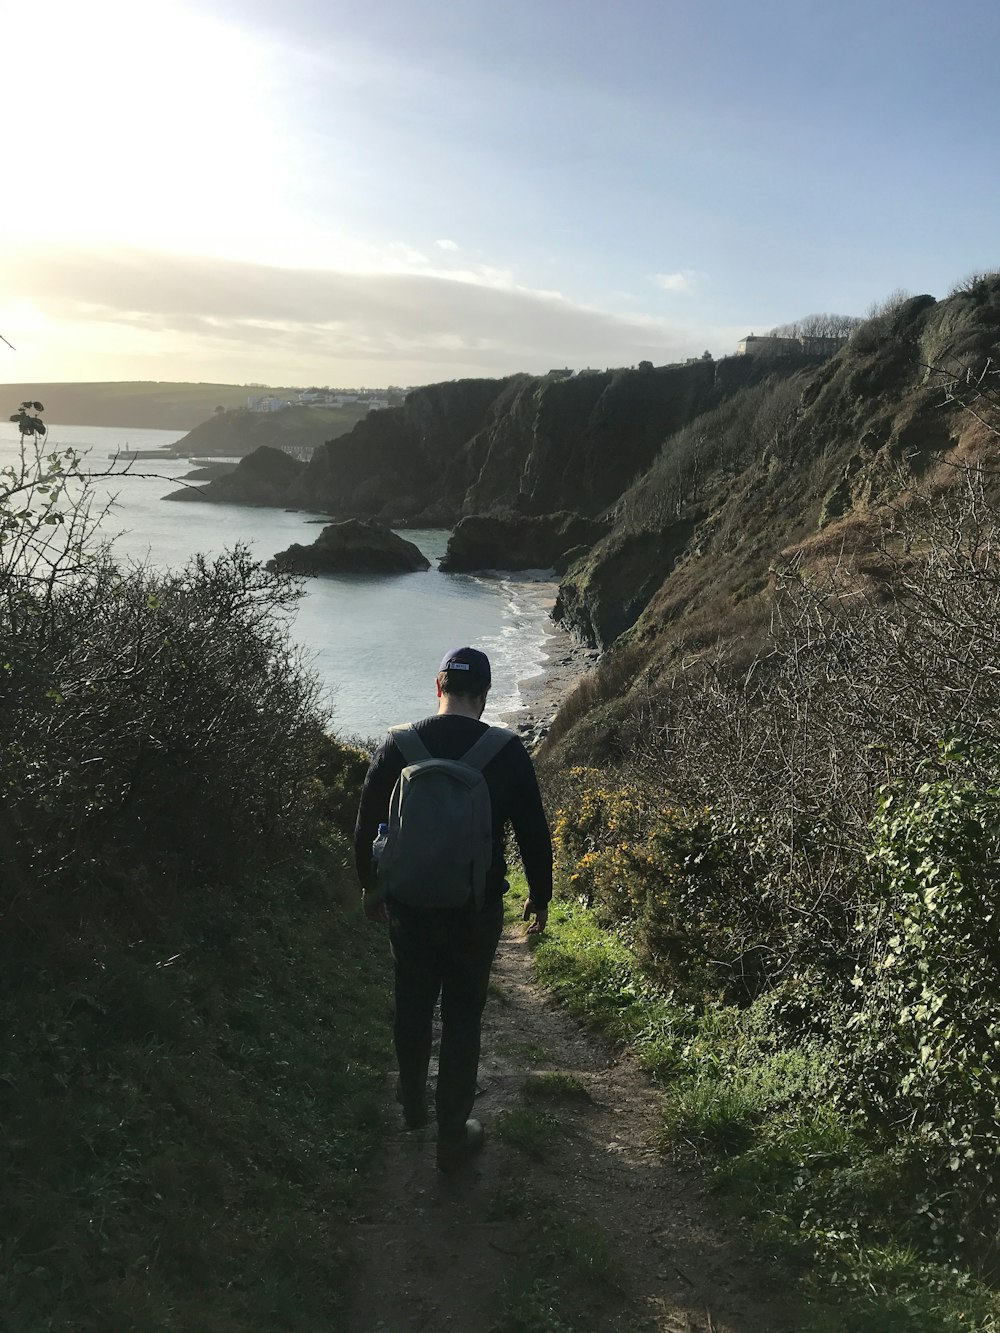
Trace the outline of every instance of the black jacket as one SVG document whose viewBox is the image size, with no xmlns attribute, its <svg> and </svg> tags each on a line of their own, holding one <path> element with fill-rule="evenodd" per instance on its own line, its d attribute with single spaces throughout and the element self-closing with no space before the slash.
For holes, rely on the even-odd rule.
<svg viewBox="0 0 1000 1333">
<path fill-rule="evenodd" d="M 552 893 L 552 852 L 550 835 L 531 758 L 519 739 L 514 736 L 484 768 L 483 775 L 490 792 L 493 815 L 493 857 L 486 884 L 486 901 L 495 900 L 507 890 L 504 848 L 507 825 L 511 824 L 522 859 L 533 903 L 538 907 L 548 904 Z M 390 796 L 406 762 L 390 736 L 386 738 L 374 757 L 365 780 L 355 827 L 355 860 L 359 880 L 366 890 L 372 888 L 371 848 L 380 823 L 387 819 Z M 487 728 L 486 723 L 457 714 L 439 714 L 414 723 L 415 730 L 433 757 L 460 760 Z"/>
</svg>

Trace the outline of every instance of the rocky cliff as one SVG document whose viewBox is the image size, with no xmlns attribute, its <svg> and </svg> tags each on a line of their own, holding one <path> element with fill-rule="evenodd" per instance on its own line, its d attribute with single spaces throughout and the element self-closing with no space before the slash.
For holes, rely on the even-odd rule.
<svg viewBox="0 0 1000 1333">
<path fill-rule="evenodd" d="M 255 502 L 278 503 L 401 525 L 458 525 L 447 560 L 450 568 L 513 567 L 569 562 L 554 614 L 585 643 L 606 649 L 626 635 L 651 664 L 683 648 L 697 651 L 766 619 L 771 569 L 782 558 L 814 558 L 819 538 L 858 549 L 856 531 L 870 513 L 923 478 L 955 479 L 954 461 L 978 457 L 996 438 L 960 400 L 982 389 L 954 390 L 956 377 L 1000 362 L 1000 277 L 980 279 L 942 302 L 927 295 L 896 301 L 856 330 L 848 344 L 831 359 L 734 357 L 717 362 L 586 375 L 457 381 L 412 391 L 402 407 L 374 414 L 282 478 L 260 475 L 254 456 L 206 491 L 209 498 L 238 499 L 245 480 Z M 568 535 L 582 521 L 596 526 Z"/>
<path fill-rule="evenodd" d="M 666 437 L 762 374 L 761 365 L 744 358 L 738 364 L 702 362 L 687 366 L 610 371 L 564 379 L 521 375 L 498 381 L 461 381 L 414 390 L 401 408 L 381 413 L 318 451 L 290 494 L 293 504 L 318 504 L 335 512 L 371 514 L 389 522 L 454 524 L 461 517 L 507 507 L 532 516 L 569 510 L 590 517 L 602 515 L 636 476 L 648 467 Z"/>
<path fill-rule="evenodd" d="M 944 490 L 964 480 L 966 463 L 987 460 L 986 485 L 996 487 L 1000 396 L 988 391 L 1000 353 L 1000 278 L 995 276 L 939 302 L 929 295 L 899 301 L 858 329 L 847 346 L 823 364 L 782 369 L 731 396 L 667 439 L 653 463 L 616 502 L 613 530 L 570 568 L 561 583 L 555 616 L 587 643 L 627 650 L 634 668 L 622 682 L 594 692 L 603 702 L 586 724 L 590 749 L 615 735 L 615 699 L 641 678 L 641 689 L 654 688 L 660 669 L 724 643 L 730 652 L 752 651 L 766 631 L 776 566 L 790 559 L 814 568 L 837 561 L 871 572 L 883 506 L 904 504 L 916 483 Z"/>
<path fill-rule="evenodd" d="M 438 564 L 442 571 L 467 571 L 497 568 L 512 570 L 551 568 L 562 573 L 570 562 L 586 553 L 609 529 L 608 523 L 567 512 L 540 516 L 509 514 L 474 515 L 461 519 L 449 540 L 445 555 Z"/>
<path fill-rule="evenodd" d="M 767 373 L 753 358 L 590 374 L 568 379 L 520 375 L 501 380 L 462 380 L 413 390 L 401 407 L 373 413 L 350 432 L 321 446 L 276 503 L 326 512 L 342 517 L 376 518 L 393 526 L 452 526 L 464 516 L 502 509 L 538 516 L 569 510 L 591 518 L 601 515 L 651 463 L 665 437 Z M 240 468 L 227 488 L 206 487 L 205 499 L 232 500 L 239 486 Z"/>
</svg>

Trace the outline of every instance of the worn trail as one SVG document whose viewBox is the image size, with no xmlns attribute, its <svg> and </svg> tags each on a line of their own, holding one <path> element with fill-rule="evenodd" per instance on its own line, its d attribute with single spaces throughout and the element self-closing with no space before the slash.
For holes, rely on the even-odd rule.
<svg viewBox="0 0 1000 1333">
<path fill-rule="evenodd" d="M 520 930 L 508 928 L 498 952 L 485 1019 L 477 1112 L 491 1136 L 483 1153 L 460 1175 L 444 1178 L 434 1170 L 434 1131 L 404 1132 L 392 1099 L 392 1080 L 386 1083 L 387 1116 L 401 1127 L 389 1133 L 364 1209 L 354 1221 L 359 1266 L 347 1333 L 403 1333 L 410 1330 L 524 1330 L 689 1333 L 791 1333 L 801 1326 L 714 1211 L 698 1175 L 678 1169 L 655 1147 L 660 1097 L 636 1065 L 588 1035 L 533 982 L 528 946 Z"/>
</svg>

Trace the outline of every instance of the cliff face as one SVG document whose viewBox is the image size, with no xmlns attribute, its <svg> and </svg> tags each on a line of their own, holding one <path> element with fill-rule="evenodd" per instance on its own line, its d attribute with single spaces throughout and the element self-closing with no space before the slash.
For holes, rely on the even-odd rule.
<svg viewBox="0 0 1000 1333">
<path fill-rule="evenodd" d="M 422 388 L 409 394 L 403 406 L 371 414 L 348 434 L 319 447 L 286 498 L 288 503 L 346 516 L 377 517 L 390 523 L 423 522 L 447 525 L 456 511 L 456 498 L 462 494 L 467 448 L 470 440 L 489 417 L 498 398 L 503 398 L 512 381 L 496 380 L 465 380 Z"/>
<path fill-rule="evenodd" d="M 564 571 L 568 564 L 590 549 L 608 530 L 607 523 L 566 512 L 559 512 L 541 516 L 531 516 L 520 514 L 492 514 L 467 516 L 459 522 L 450 539 L 446 553 L 438 564 L 442 571 L 470 571 L 497 567 L 498 557 L 504 570 L 548 568 Z"/>
<path fill-rule="evenodd" d="M 509 496 L 516 507 L 535 515 L 566 509 L 595 517 L 613 503 L 634 476 L 648 466 L 666 435 L 700 414 L 716 401 L 715 364 L 707 362 L 690 366 L 586 375 L 572 380 L 533 379 L 520 384 L 501 412 L 470 443 L 469 483 L 461 502 L 463 513 L 481 512 Z"/>
<path fill-rule="evenodd" d="M 462 380 L 413 390 L 401 407 L 373 413 L 349 433 L 324 444 L 277 502 L 347 517 L 375 518 L 393 525 L 452 525 L 465 516 L 503 508 L 535 517 L 566 510 L 594 518 L 608 509 L 636 476 L 648 468 L 665 437 L 765 373 L 760 363 L 746 357 L 740 361 L 589 374 L 568 380 L 520 375 L 503 380 Z M 205 499 L 230 499 L 239 483 L 237 479 L 226 494 L 209 486 Z"/>
<path fill-rule="evenodd" d="M 254 455 L 223 481 L 205 487 L 205 497 L 238 500 L 243 470 L 256 501 L 310 508 L 345 518 L 375 518 L 392 525 L 450 525 L 480 515 L 458 532 L 449 555 L 456 567 L 518 567 L 572 561 L 562 581 L 555 615 L 585 642 L 605 649 L 625 635 L 654 663 L 681 644 L 700 651 L 754 618 L 764 623 L 774 561 L 814 550 L 818 534 L 845 534 L 867 514 L 940 468 L 942 485 L 957 475 L 950 460 L 977 457 L 996 438 L 945 391 L 948 374 L 1000 363 L 1000 277 L 938 302 L 928 296 L 906 299 L 859 328 L 841 351 L 830 360 L 746 357 L 681 366 L 587 375 L 565 380 L 525 376 L 434 385 L 412 392 L 402 407 L 373 414 L 348 434 L 317 449 L 308 465 L 288 470 L 286 478 L 255 475 Z M 598 522 L 582 538 L 564 526 L 575 518 Z"/>
<path fill-rule="evenodd" d="M 644 664 L 642 689 L 650 688 L 661 663 L 703 652 L 715 643 L 749 644 L 768 622 L 774 565 L 790 558 L 812 565 L 844 560 L 861 570 L 875 559 L 879 507 L 902 502 L 916 482 L 943 490 L 962 482 L 964 462 L 987 461 L 986 485 L 995 487 L 1000 438 L 1000 395 L 960 382 L 966 370 L 975 376 L 1000 358 L 1000 277 L 939 302 L 928 296 L 910 298 L 859 328 L 846 347 L 824 364 L 780 370 L 771 379 L 746 386 L 667 439 L 653 463 L 615 504 L 613 530 L 566 572 L 554 614 L 585 641 L 605 648 L 623 636 Z M 591 746 L 601 729 L 614 737 L 614 702 L 602 724 L 589 720 Z"/>
</svg>

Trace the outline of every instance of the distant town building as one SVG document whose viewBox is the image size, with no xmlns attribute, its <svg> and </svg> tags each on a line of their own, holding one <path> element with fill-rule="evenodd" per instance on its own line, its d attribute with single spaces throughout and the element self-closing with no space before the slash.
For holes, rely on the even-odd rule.
<svg viewBox="0 0 1000 1333">
<path fill-rule="evenodd" d="M 247 408 L 252 411 L 262 413 L 274 412 L 291 406 L 303 406 L 327 408 L 341 408 L 347 406 L 367 407 L 370 411 L 387 408 L 402 400 L 404 393 L 402 389 L 379 390 L 334 390 L 313 387 L 295 392 L 294 401 L 271 394 L 247 397 Z"/>
<path fill-rule="evenodd" d="M 261 413 L 275 412 L 292 405 L 289 401 L 281 399 L 273 395 L 267 395 L 258 397 L 248 397 L 247 404 L 249 410 Z"/>
<path fill-rule="evenodd" d="M 553 377 L 559 379 L 566 379 L 570 378 L 574 375 L 574 371 L 570 368 L 555 368 L 549 370 L 547 373 L 549 377 Z"/>
</svg>

